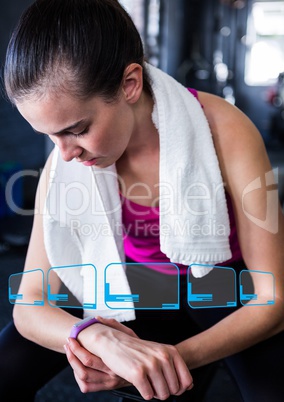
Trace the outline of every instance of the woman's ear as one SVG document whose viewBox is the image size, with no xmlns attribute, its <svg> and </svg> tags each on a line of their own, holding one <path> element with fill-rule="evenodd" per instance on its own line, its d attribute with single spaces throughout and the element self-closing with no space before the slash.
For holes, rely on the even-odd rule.
<svg viewBox="0 0 284 402">
<path fill-rule="evenodd" d="M 125 98 L 128 103 L 136 103 L 140 97 L 141 94 L 143 89 L 143 67 L 140 65 L 136 63 L 132 63 L 126 67 L 125 72 L 124 70 L 123 84 L 122 88 Z"/>
</svg>

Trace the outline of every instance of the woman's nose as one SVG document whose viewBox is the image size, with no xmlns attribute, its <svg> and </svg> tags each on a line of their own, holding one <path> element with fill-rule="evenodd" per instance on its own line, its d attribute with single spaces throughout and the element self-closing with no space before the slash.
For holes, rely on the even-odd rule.
<svg viewBox="0 0 284 402">
<path fill-rule="evenodd" d="M 59 147 L 62 158 L 64 161 L 68 162 L 78 157 L 82 154 L 82 148 L 68 140 L 63 138 L 61 140 L 61 138 L 56 141 L 56 145 Z"/>
</svg>

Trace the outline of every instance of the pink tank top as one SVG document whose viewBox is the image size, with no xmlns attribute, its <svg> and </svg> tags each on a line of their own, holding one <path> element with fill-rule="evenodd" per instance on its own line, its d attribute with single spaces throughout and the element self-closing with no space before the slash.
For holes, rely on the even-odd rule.
<svg viewBox="0 0 284 402">
<path fill-rule="evenodd" d="M 126 256 L 136 262 L 144 263 L 148 262 L 155 263 L 170 263 L 169 258 L 160 250 L 159 231 L 159 207 L 146 207 L 122 197 L 122 219 L 124 230 L 124 248 Z M 232 258 L 225 262 L 215 265 L 226 266 L 230 266 L 231 262 L 243 260 L 237 236 L 236 226 L 231 201 L 227 195 L 227 201 L 231 230 L 229 240 L 232 253 Z M 154 266 L 150 268 L 156 267 L 159 272 L 170 274 L 176 274 L 176 269 L 171 270 L 169 267 L 161 265 Z M 187 266 L 177 264 L 181 274 L 186 274 Z"/>
<path fill-rule="evenodd" d="M 124 231 L 124 248 L 126 256 L 132 260 L 139 263 L 170 263 L 169 258 L 160 250 L 159 231 L 159 207 L 149 207 L 140 205 L 122 196 L 122 219 Z M 231 230 L 229 240 L 232 253 L 232 258 L 225 262 L 215 265 L 225 266 L 229 266 L 231 262 L 240 261 L 242 257 L 237 235 L 236 227 L 231 200 L 228 194 L 226 194 L 229 217 Z M 176 274 L 176 270 L 170 267 L 161 265 L 152 265 L 151 268 L 166 274 Z M 177 264 L 181 274 L 186 274 L 188 266 Z M 189 87 L 189 91 L 197 98 L 197 91 Z"/>
</svg>

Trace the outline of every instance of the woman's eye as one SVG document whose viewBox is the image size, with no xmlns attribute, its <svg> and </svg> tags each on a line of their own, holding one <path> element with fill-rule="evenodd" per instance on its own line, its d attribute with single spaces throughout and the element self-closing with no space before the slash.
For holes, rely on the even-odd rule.
<svg viewBox="0 0 284 402">
<path fill-rule="evenodd" d="M 88 133 L 89 129 L 90 128 L 85 128 L 84 130 L 77 134 L 73 133 L 69 133 L 72 135 L 76 137 L 76 138 L 81 137 Z"/>
</svg>

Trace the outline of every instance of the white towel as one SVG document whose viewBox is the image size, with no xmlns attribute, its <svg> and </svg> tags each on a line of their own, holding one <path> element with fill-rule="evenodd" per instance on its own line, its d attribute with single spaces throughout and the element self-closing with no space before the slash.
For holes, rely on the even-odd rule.
<svg viewBox="0 0 284 402">
<path fill-rule="evenodd" d="M 197 99 L 183 86 L 164 72 L 148 64 L 146 68 L 151 79 L 155 105 L 153 113 L 153 120 L 159 132 L 160 143 L 160 236 L 161 250 L 174 262 L 189 265 L 193 263 L 199 263 L 211 265 L 225 261 L 232 257 L 229 242 L 230 225 L 224 188 L 219 165 L 209 126 L 201 106 Z M 193 276 L 201 277 L 208 273 L 212 268 L 192 267 Z"/>
<path fill-rule="evenodd" d="M 62 281 L 82 305 L 92 303 L 96 297 L 96 310 L 84 307 L 84 317 L 98 315 L 110 318 L 115 318 L 119 321 L 127 321 L 135 319 L 135 313 L 132 302 L 125 302 L 122 308 L 109 309 L 105 303 L 105 269 L 109 263 L 124 262 L 123 238 L 119 235 L 122 229 L 117 224 L 121 224 L 121 209 L 116 171 L 114 165 L 104 169 L 83 166 L 74 160 L 67 163 L 63 161 L 57 147 L 55 147 L 51 169 L 49 190 L 46 199 L 43 221 L 45 248 L 51 265 Z M 123 264 L 118 264 L 115 269 L 110 270 L 107 278 L 111 286 L 111 294 L 131 294 Z M 96 272 L 95 276 L 91 264 L 95 267 Z"/>
</svg>

